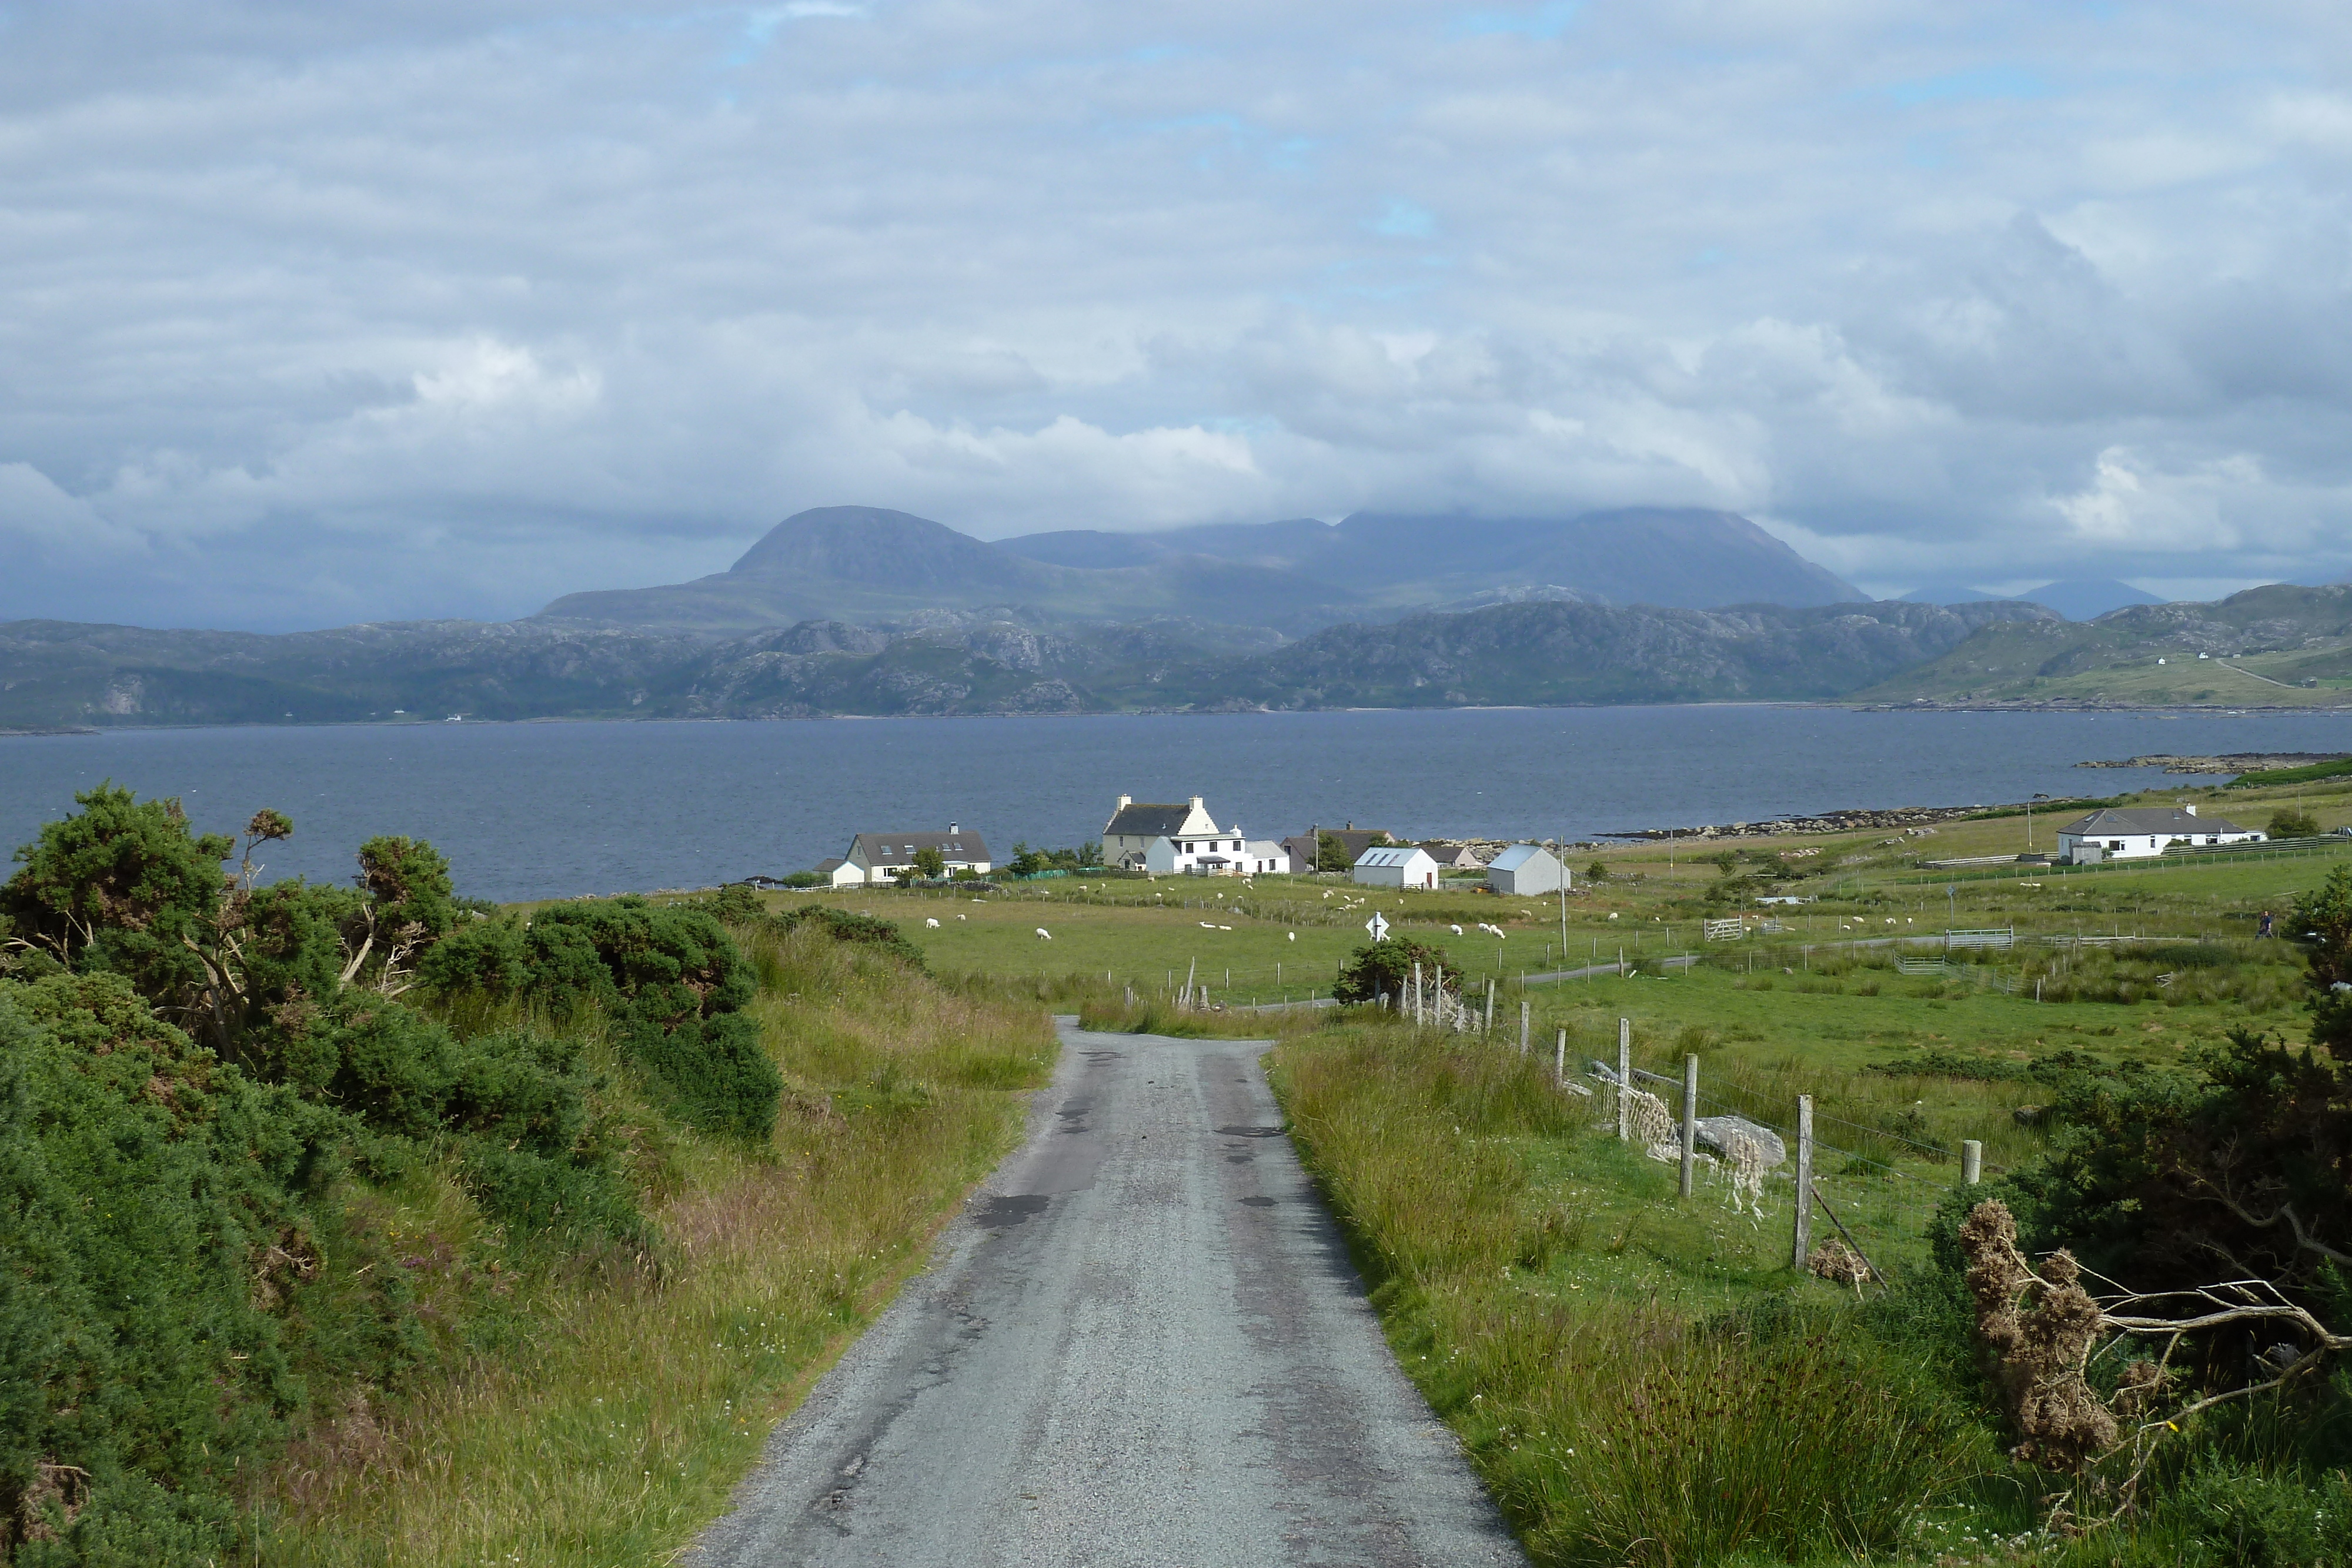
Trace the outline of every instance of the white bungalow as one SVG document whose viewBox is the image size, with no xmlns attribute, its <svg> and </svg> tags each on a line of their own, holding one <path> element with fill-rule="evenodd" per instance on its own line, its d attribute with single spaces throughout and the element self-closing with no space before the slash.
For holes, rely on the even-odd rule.
<svg viewBox="0 0 2352 1568">
<path fill-rule="evenodd" d="M 856 834 L 840 862 L 818 867 L 836 887 L 877 884 L 894 879 L 912 867 L 915 855 L 924 849 L 937 849 L 949 873 L 964 870 L 984 875 L 992 867 L 989 850 L 979 834 L 963 831 L 952 822 L 947 831 L 907 831 Z"/>
<path fill-rule="evenodd" d="M 1292 869 L 1291 854 L 1282 841 L 1269 840 L 1247 840 L 1243 853 L 1245 874 L 1288 874 Z"/>
<path fill-rule="evenodd" d="M 1417 845 L 1382 846 L 1367 850 L 1352 865 L 1351 879 L 1359 884 L 1433 890 L 1439 885 L 1440 868 L 1436 861 Z"/>
<path fill-rule="evenodd" d="M 1559 893 L 1570 883 L 1567 869 L 1541 845 L 1517 844 L 1504 850 L 1486 868 L 1488 888 L 1499 894 L 1535 894 Z"/>
<path fill-rule="evenodd" d="M 2242 828 L 2223 818 L 2200 818 L 2196 806 L 2133 810 L 2103 809 L 2059 828 L 2060 861 L 2072 864 L 2095 863 L 2106 860 L 2157 857 L 2174 844 L 2203 846 L 2264 841 L 2265 833 Z"/>
</svg>

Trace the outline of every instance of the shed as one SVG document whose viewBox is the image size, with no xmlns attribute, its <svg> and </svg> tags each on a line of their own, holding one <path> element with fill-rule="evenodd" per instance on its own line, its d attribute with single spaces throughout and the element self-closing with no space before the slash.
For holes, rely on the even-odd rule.
<svg viewBox="0 0 2352 1568">
<path fill-rule="evenodd" d="M 1565 867 L 1543 847 L 1532 844 L 1516 844 L 1503 851 L 1486 868 L 1488 887 L 1498 894 L 1528 895 L 1562 892 L 1570 880 Z"/>
<path fill-rule="evenodd" d="M 1438 886 L 1440 870 L 1437 862 L 1417 845 L 1374 847 L 1364 852 L 1354 863 L 1351 873 L 1354 883 L 1370 885 L 1433 890 Z"/>
</svg>

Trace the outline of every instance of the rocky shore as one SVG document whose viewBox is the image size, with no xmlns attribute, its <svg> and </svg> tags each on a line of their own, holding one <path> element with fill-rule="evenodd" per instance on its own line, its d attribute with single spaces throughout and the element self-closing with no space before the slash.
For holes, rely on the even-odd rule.
<svg viewBox="0 0 2352 1568">
<path fill-rule="evenodd" d="M 2173 774 L 2236 774 L 2302 767 L 2341 760 L 2352 754 L 2329 752 L 2292 752 L 2186 756 L 2158 754 L 2137 756 L 2124 759 L 2087 760 L 2076 763 L 2076 767 L 2091 768 L 2159 768 Z"/>
</svg>

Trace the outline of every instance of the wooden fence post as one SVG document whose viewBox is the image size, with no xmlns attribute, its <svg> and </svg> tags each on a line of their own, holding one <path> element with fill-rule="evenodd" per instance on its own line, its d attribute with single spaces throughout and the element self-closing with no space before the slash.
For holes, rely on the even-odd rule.
<svg viewBox="0 0 2352 1568">
<path fill-rule="evenodd" d="M 1621 1142 L 1630 1138 L 1630 1109 L 1626 1096 L 1631 1087 L 1630 1031 L 1630 1019 L 1621 1018 L 1617 1065 L 1617 1135 Z"/>
<path fill-rule="evenodd" d="M 1519 1005 L 1519 1052 L 1523 1058 L 1528 1054 L 1530 1040 L 1530 1004 L 1523 999 Z"/>
<path fill-rule="evenodd" d="M 1792 1267 L 1803 1270 L 1811 1256 L 1811 1217 L 1813 1153 L 1813 1103 L 1811 1095 L 1801 1095 L 1798 1100 L 1798 1116 L 1795 1178 L 1797 1189 L 1793 1228 Z"/>
<path fill-rule="evenodd" d="M 1496 981 L 1491 976 L 1487 983 L 1484 1020 L 1482 1031 L 1491 1036 L 1496 994 Z"/>
<path fill-rule="evenodd" d="M 1423 992 L 1422 984 L 1422 964 L 1416 960 L 1412 967 L 1412 985 L 1411 999 L 1411 1006 L 1413 1023 L 1416 1029 L 1422 1025 Z"/>
<path fill-rule="evenodd" d="M 1982 1143 L 1979 1140 L 1963 1140 L 1961 1146 L 1961 1179 L 1964 1186 L 1978 1185 L 1981 1177 Z"/>
<path fill-rule="evenodd" d="M 1681 1122 L 1679 1195 L 1686 1198 L 1693 1195 L 1696 1141 L 1696 1105 L 1698 1091 L 1699 1060 L 1696 1054 L 1685 1054 Z"/>
<path fill-rule="evenodd" d="M 1564 1087 L 1566 1082 L 1565 1071 L 1565 1056 L 1568 1030 L 1563 1027 L 1559 1030 L 1556 1052 L 1556 1087 Z"/>
</svg>

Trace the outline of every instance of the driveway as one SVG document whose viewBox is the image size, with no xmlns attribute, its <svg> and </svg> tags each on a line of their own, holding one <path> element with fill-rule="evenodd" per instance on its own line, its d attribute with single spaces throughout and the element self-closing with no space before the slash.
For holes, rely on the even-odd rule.
<svg viewBox="0 0 2352 1568">
<path fill-rule="evenodd" d="M 701 1568 L 794 1565 L 1068 1564 L 1202 1568 L 1247 1564 L 1502 1564 L 1526 1562 L 1454 1443 L 1393 1364 L 1340 1237 L 1297 1161 L 1259 1064 L 1265 1043 L 1081 1032 L 1065 1019 L 1056 1080 L 1033 1104 L 1028 1137 L 945 1234 L 934 1258 L 779 1431 L 730 1513 L 684 1560 Z"/>
</svg>

